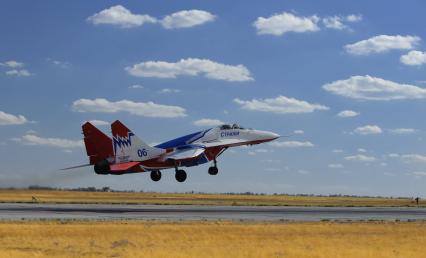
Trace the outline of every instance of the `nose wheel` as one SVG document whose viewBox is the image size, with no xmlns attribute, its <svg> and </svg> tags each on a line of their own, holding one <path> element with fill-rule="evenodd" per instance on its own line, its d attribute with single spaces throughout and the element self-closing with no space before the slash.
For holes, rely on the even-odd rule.
<svg viewBox="0 0 426 258">
<path fill-rule="evenodd" d="M 187 176 L 186 172 L 184 170 L 180 170 L 176 169 L 175 178 L 178 182 L 184 182 L 186 180 Z"/>
<path fill-rule="evenodd" d="M 150 176 L 153 181 L 155 181 L 155 182 L 160 180 L 161 179 L 161 175 L 162 175 L 160 170 L 154 170 L 156 171 L 151 171 L 151 172 Z"/>
</svg>

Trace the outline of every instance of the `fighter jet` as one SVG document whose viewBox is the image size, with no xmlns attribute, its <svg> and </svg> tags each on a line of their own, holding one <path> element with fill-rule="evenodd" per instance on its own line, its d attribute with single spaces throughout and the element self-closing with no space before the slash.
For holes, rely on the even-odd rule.
<svg viewBox="0 0 426 258">
<path fill-rule="evenodd" d="M 246 145 L 253 145 L 271 141 L 281 137 L 277 134 L 266 131 L 262 131 L 244 128 L 236 124 L 227 124 L 190 134 L 153 146 L 148 145 L 118 120 L 111 124 L 112 134 L 112 139 L 106 135 L 89 122 L 84 123 L 82 127 L 84 137 L 84 141 L 90 164 L 86 165 L 93 165 L 95 173 L 101 175 L 119 175 L 131 173 L 150 172 L 150 176 L 153 181 L 160 181 L 162 174 L 161 170 L 175 168 L 175 177 L 178 182 L 184 182 L 187 177 L 187 173 L 181 168 L 196 166 L 213 161 L 213 165 L 208 170 L 209 175 L 215 175 L 218 173 L 217 158 L 226 150 L 231 147 Z"/>
</svg>

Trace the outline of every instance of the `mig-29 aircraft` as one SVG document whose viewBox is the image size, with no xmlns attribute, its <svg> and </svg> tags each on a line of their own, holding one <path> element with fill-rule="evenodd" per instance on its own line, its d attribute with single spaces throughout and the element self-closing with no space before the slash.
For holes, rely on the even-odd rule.
<svg viewBox="0 0 426 258">
<path fill-rule="evenodd" d="M 237 146 L 258 144 L 271 141 L 280 137 L 279 135 L 271 132 L 243 128 L 236 124 L 230 125 L 226 124 L 180 137 L 154 146 L 148 145 L 139 138 L 118 120 L 111 124 L 112 134 L 112 139 L 106 135 L 89 122 L 82 125 L 85 146 L 90 162 L 87 166 L 93 165 L 96 174 L 106 175 L 107 174 L 117 175 L 142 172 L 150 172 L 150 176 L 153 181 L 159 181 L 161 178 L 161 170 L 171 168 L 175 168 L 175 177 L 178 182 L 184 182 L 187 177 L 186 172 L 180 167 L 189 167 L 198 165 L 213 161 L 213 166 L 209 167 L 208 172 L 211 176 L 218 174 L 217 162 L 217 158 L 228 148 Z"/>
</svg>

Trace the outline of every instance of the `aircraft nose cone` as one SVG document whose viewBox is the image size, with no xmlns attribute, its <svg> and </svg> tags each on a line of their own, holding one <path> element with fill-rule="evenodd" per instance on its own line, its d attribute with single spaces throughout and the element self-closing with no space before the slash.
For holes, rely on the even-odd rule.
<svg viewBox="0 0 426 258">
<path fill-rule="evenodd" d="M 281 136 L 277 134 L 272 132 L 264 131 L 257 131 L 257 134 L 256 132 L 258 139 L 269 141 L 270 141 L 274 140 L 280 137 Z"/>
<path fill-rule="evenodd" d="M 265 136 L 269 139 L 273 140 L 278 138 L 281 136 L 277 134 L 272 132 L 267 132 L 264 134 L 266 134 Z"/>
</svg>

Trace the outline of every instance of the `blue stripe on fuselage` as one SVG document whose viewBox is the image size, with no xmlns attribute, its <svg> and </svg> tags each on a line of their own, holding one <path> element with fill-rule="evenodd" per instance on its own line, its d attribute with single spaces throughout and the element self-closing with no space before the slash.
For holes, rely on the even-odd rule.
<svg viewBox="0 0 426 258">
<path fill-rule="evenodd" d="M 168 141 L 155 146 L 155 147 L 160 148 L 166 149 L 167 148 L 174 148 L 180 146 L 189 144 L 203 137 L 210 129 L 203 131 L 201 131 L 187 135 Z"/>
</svg>

